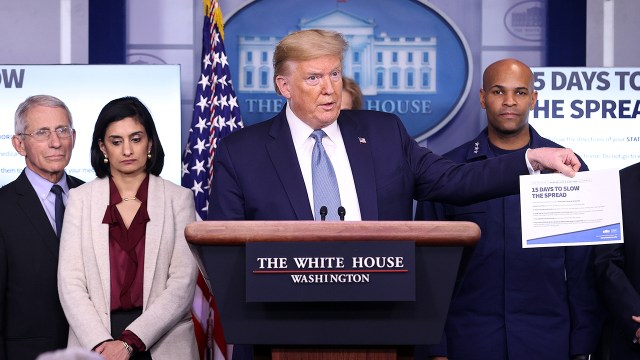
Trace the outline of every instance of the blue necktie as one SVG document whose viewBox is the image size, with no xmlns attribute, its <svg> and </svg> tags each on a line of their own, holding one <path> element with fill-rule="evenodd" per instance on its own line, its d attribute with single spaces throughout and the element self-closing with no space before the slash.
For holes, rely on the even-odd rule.
<svg viewBox="0 0 640 360">
<path fill-rule="evenodd" d="M 320 208 L 325 205 L 328 211 L 326 220 L 338 220 L 337 210 L 341 206 L 339 190 L 336 176 L 332 165 L 322 143 L 322 139 L 327 134 L 322 130 L 315 130 L 311 135 L 315 142 L 312 154 L 312 180 L 315 220 L 321 220 Z"/>
<path fill-rule="evenodd" d="M 54 193 L 56 197 L 55 200 L 55 218 L 56 232 L 58 239 L 60 238 L 65 208 L 62 196 L 63 190 L 59 185 L 56 184 L 52 186 L 50 191 Z"/>
</svg>

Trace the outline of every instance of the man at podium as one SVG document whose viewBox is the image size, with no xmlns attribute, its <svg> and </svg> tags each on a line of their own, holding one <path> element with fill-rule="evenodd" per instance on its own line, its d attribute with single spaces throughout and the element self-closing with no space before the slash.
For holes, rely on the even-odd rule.
<svg viewBox="0 0 640 360">
<path fill-rule="evenodd" d="M 413 200 L 432 200 L 460 204 L 470 203 L 518 192 L 518 176 L 548 168 L 571 176 L 580 168 L 580 162 L 571 150 L 546 148 L 523 150 L 497 158 L 469 164 L 456 164 L 418 145 L 409 135 L 398 116 L 382 112 L 359 110 L 340 110 L 342 90 L 342 62 L 347 43 L 339 32 L 320 30 L 302 30 L 284 37 L 276 47 L 274 54 L 274 81 L 277 92 L 288 100 L 280 113 L 271 119 L 234 132 L 220 141 L 214 161 L 214 175 L 208 211 L 208 220 L 303 220 L 338 219 L 338 209 L 345 209 L 344 220 L 411 220 L 413 216 Z"/>
</svg>

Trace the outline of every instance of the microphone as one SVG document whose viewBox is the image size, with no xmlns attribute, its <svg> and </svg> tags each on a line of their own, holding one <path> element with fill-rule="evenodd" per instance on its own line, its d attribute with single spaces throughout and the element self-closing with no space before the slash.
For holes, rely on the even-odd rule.
<svg viewBox="0 0 640 360">
<path fill-rule="evenodd" d="M 321 221 L 325 221 L 326 216 L 328 212 L 327 207 L 322 205 L 319 211 L 321 217 Z"/>
<path fill-rule="evenodd" d="M 339 206 L 338 209 L 338 214 L 340 218 L 340 221 L 344 221 L 344 217 L 346 213 L 346 211 L 344 207 L 343 206 Z"/>
</svg>

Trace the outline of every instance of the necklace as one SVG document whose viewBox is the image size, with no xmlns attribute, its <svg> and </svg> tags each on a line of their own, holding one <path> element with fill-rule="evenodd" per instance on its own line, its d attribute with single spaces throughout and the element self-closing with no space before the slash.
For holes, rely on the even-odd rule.
<svg viewBox="0 0 640 360">
<path fill-rule="evenodd" d="M 129 197 L 131 198 L 127 197 L 123 198 L 124 201 L 134 200 L 138 200 L 137 199 L 134 195 L 133 197 Z"/>
</svg>

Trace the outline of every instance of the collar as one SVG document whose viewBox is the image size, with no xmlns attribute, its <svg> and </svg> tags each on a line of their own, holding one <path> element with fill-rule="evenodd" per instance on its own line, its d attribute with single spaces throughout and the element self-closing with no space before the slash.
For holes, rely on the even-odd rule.
<svg viewBox="0 0 640 360">
<path fill-rule="evenodd" d="M 44 199 L 50 194 L 51 188 L 54 184 L 47 180 L 43 178 L 29 168 L 25 166 L 25 173 L 29 181 L 33 187 L 37 194 L 40 199 Z M 69 190 L 69 186 L 67 182 L 67 177 L 65 172 L 57 184 L 61 186 L 63 190 L 64 194 L 68 194 Z"/>
<path fill-rule="evenodd" d="M 490 148 L 488 136 L 488 128 L 485 128 L 475 139 L 470 142 L 466 155 L 466 160 L 470 161 L 479 159 L 495 157 Z M 531 125 L 529 125 L 530 137 L 530 143 L 528 148 L 537 148 L 542 146 L 541 142 L 541 138 L 539 135 Z"/>
<path fill-rule="evenodd" d="M 286 118 L 288 123 L 295 148 L 299 148 L 309 137 L 314 130 L 294 114 L 290 107 L 289 103 L 287 101 L 286 112 Z M 340 139 L 340 130 L 336 120 L 332 124 L 322 129 L 327 135 L 327 137 L 335 143 Z"/>
</svg>

